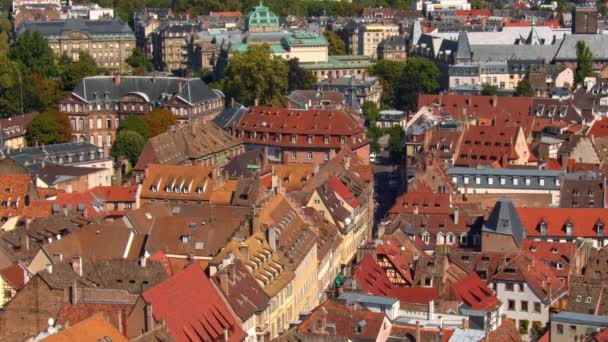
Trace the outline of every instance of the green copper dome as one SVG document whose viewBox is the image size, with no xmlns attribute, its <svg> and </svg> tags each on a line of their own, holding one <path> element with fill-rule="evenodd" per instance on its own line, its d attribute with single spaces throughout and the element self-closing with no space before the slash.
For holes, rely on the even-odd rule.
<svg viewBox="0 0 608 342">
<path fill-rule="evenodd" d="M 255 27 L 264 27 L 262 26 L 279 27 L 279 18 L 265 6 L 260 2 L 259 6 L 256 6 L 254 10 L 248 15 L 246 21 L 248 28 Z"/>
</svg>

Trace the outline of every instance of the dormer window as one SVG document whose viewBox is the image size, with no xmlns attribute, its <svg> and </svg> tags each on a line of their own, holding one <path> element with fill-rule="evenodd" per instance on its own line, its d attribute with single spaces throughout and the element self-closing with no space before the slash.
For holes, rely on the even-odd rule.
<svg viewBox="0 0 608 342">
<path fill-rule="evenodd" d="M 190 240 L 190 236 L 188 235 L 182 235 L 180 238 L 182 243 L 188 243 Z"/>
<path fill-rule="evenodd" d="M 199 194 L 203 194 L 204 192 L 204 188 L 202 187 L 197 187 L 197 193 Z"/>
<path fill-rule="evenodd" d="M 296 143 L 297 139 L 297 136 L 293 135 L 291 137 L 291 141 L 292 143 Z"/>
<path fill-rule="evenodd" d="M 566 225 L 566 235 L 568 236 L 572 236 L 573 232 L 573 224 L 570 222 L 569 221 Z"/>
<path fill-rule="evenodd" d="M 329 136 L 325 136 L 324 138 L 324 142 L 325 144 L 329 144 L 330 138 Z"/>
<path fill-rule="evenodd" d="M 547 234 L 547 226 L 546 221 L 545 223 L 544 221 L 540 223 L 540 233 L 542 236 L 546 236 Z"/>
<path fill-rule="evenodd" d="M 165 186 L 165 192 L 172 192 L 172 187 L 170 185 L 166 185 L 168 186 Z"/>
<path fill-rule="evenodd" d="M 604 237 L 604 227 L 603 223 L 599 222 L 597 223 L 596 224 L 596 228 L 598 236 L 602 237 L 603 235 Z"/>
<path fill-rule="evenodd" d="M 157 192 L 158 190 L 158 186 L 156 185 L 152 185 L 151 187 L 151 191 L 153 192 Z"/>
<path fill-rule="evenodd" d="M 307 142 L 308 144 L 312 144 L 313 142 L 313 136 L 309 135 L 307 138 Z"/>
</svg>

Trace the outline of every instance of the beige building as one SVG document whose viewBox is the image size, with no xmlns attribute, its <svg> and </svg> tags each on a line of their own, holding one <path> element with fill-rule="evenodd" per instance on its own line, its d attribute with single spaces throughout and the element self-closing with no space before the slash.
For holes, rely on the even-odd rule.
<svg viewBox="0 0 608 342">
<path fill-rule="evenodd" d="M 135 46 L 135 35 L 131 29 L 117 17 L 110 20 L 93 20 L 75 19 L 47 21 L 24 22 L 15 30 L 18 37 L 27 31 L 40 33 L 48 42 L 52 50 L 58 55 L 65 55 L 75 61 L 79 59 L 79 52 L 85 52 L 92 56 L 98 66 L 122 73 L 129 71 L 130 67 L 124 62 L 131 54 Z"/>
<path fill-rule="evenodd" d="M 160 26 L 153 32 L 151 37 L 153 48 L 152 47 L 153 62 L 156 68 L 160 70 L 170 72 L 178 70 L 185 70 L 188 64 L 189 44 L 191 37 L 198 29 L 197 25 L 187 22 L 182 22 L 176 23 L 172 22 L 168 22 Z"/>
<path fill-rule="evenodd" d="M 374 59 L 378 58 L 378 46 L 389 37 L 400 35 L 398 25 L 390 24 L 361 24 L 353 30 L 350 39 L 351 54 L 363 55 L 368 56 Z"/>
<path fill-rule="evenodd" d="M 449 68 L 449 87 L 452 89 L 464 86 L 482 86 L 487 84 L 495 86 L 501 89 L 512 90 L 516 89 L 518 82 L 526 77 L 527 70 L 510 70 L 508 63 L 506 62 L 479 62 L 455 64 Z"/>
</svg>

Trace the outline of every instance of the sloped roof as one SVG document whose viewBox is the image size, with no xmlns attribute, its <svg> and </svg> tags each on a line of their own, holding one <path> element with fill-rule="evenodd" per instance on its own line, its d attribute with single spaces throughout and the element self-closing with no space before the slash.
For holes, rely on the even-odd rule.
<svg viewBox="0 0 608 342">
<path fill-rule="evenodd" d="M 453 284 L 451 289 L 459 302 L 465 303 L 467 307 L 473 310 L 491 311 L 500 305 L 500 302 L 493 291 L 483 282 L 475 272 L 473 272 L 468 276 L 460 280 Z"/>
<path fill-rule="evenodd" d="M 190 104 L 196 104 L 220 98 L 220 94 L 209 87 L 199 78 L 160 77 L 156 76 L 120 76 L 119 82 L 115 76 L 92 76 L 83 78 L 73 91 L 72 94 L 88 102 L 107 101 L 105 97 L 107 94 L 108 99 L 115 101 L 128 94 L 142 94 L 148 102 L 159 104 L 164 103 L 167 99 L 166 95 L 177 96 L 184 101 Z"/>
<path fill-rule="evenodd" d="M 75 31 L 94 36 L 112 34 L 131 35 L 134 39 L 134 34 L 130 27 L 118 17 L 108 20 L 88 20 L 79 18 L 75 18 L 64 20 L 38 21 L 27 21 L 22 23 L 16 30 L 18 36 L 21 36 L 25 31 L 38 32 L 44 37 L 55 36 L 60 36 L 65 33 Z"/>
<path fill-rule="evenodd" d="M 99 314 L 94 316 L 62 330 L 45 338 L 44 341 L 55 342 L 67 342 L 72 341 L 74 342 L 87 340 L 88 341 L 105 341 L 126 342 L 129 340 L 123 336 L 120 331 L 104 318 L 102 314 Z"/>
<path fill-rule="evenodd" d="M 526 227 L 521 223 L 520 217 L 511 200 L 507 199 L 501 199 L 496 204 L 490 215 L 483 225 L 483 231 L 486 231 L 500 234 L 513 236 L 514 240 L 519 247 L 522 239 L 526 237 Z"/>
<path fill-rule="evenodd" d="M 245 332 L 241 329 L 201 268 L 198 264 L 194 264 L 165 281 L 143 293 L 142 296 L 146 303 L 151 304 L 154 318 L 158 321 L 165 320 L 171 334 L 177 342 L 203 339 L 204 340 L 214 340 L 223 338 L 225 329 L 229 331 L 229 341 L 240 341 L 246 336 Z"/>
<path fill-rule="evenodd" d="M 545 222 L 548 236 L 567 236 L 566 225 L 572 223 L 572 236 L 577 237 L 595 237 L 598 235 L 596 223 L 600 222 L 603 223 L 605 228 L 608 223 L 608 209 L 604 208 L 518 208 L 517 211 L 526 230 L 526 234 L 530 237 L 540 236 L 540 223 Z"/>
</svg>

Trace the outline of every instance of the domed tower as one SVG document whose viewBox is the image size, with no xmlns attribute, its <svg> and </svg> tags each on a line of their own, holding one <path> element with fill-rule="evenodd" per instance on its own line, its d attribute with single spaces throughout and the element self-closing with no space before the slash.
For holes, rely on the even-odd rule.
<svg viewBox="0 0 608 342">
<path fill-rule="evenodd" d="M 246 23 L 246 30 L 250 32 L 278 32 L 280 28 L 279 27 L 279 19 L 277 15 L 270 11 L 268 7 L 263 5 L 262 1 L 260 1 L 260 4 L 254 8 L 254 10 L 247 15 L 245 23 Z"/>
</svg>

